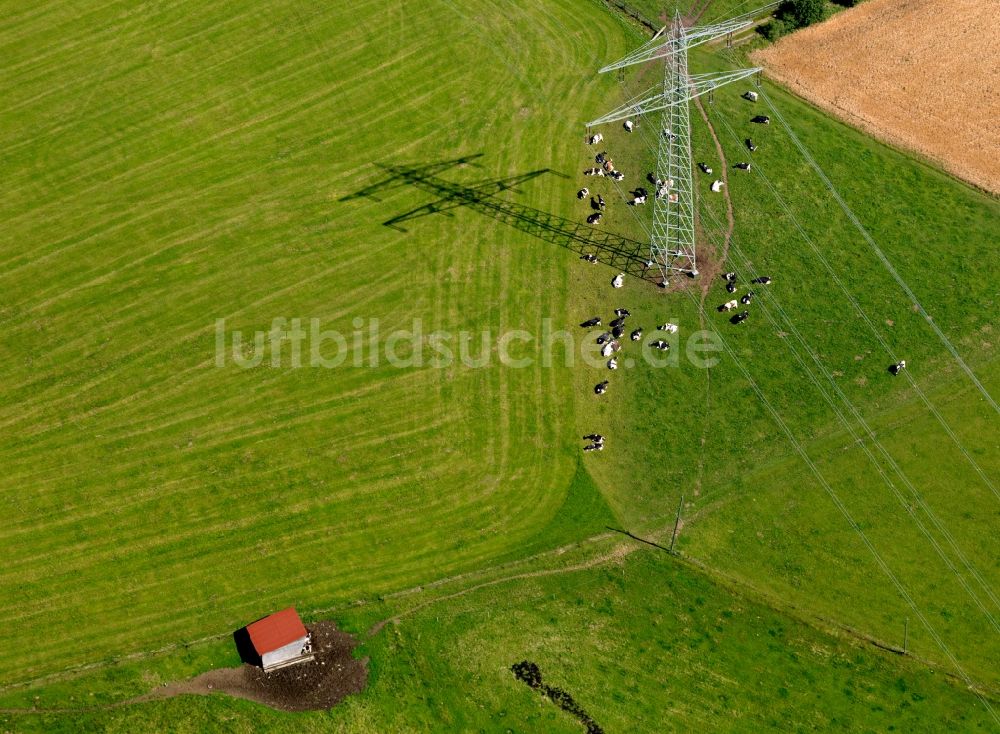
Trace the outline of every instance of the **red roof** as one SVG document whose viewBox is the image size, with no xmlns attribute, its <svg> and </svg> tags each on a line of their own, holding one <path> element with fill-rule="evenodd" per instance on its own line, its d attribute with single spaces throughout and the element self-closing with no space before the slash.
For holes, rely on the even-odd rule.
<svg viewBox="0 0 1000 734">
<path fill-rule="evenodd" d="M 247 625 L 247 631 L 257 653 L 262 655 L 280 648 L 306 636 L 307 632 L 294 607 L 290 607 Z"/>
</svg>

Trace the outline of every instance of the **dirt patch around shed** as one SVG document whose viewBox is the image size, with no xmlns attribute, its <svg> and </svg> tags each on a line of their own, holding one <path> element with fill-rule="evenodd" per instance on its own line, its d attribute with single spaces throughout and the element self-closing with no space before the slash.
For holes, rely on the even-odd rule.
<svg viewBox="0 0 1000 734">
<path fill-rule="evenodd" d="M 246 664 L 236 668 L 228 668 L 210 671 L 189 680 L 171 683 L 135 700 L 135 702 L 162 699 L 184 694 L 205 695 L 220 693 L 257 702 L 284 711 L 328 710 L 349 695 L 360 692 L 366 685 L 368 673 L 368 659 L 355 659 L 352 652 L 359 643 L 353 636 L 338 630 L 332 622 L 318 622 L 307 626 L 312 635 L 315 660 L 268 673 L 257 667 Z"/>
</svg>

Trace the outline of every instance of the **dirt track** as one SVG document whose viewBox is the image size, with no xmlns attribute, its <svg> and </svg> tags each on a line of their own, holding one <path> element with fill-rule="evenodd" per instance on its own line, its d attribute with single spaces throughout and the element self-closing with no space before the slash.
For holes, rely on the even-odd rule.
<svg viewBox="0 0 1000 734">
<path fill-rule="evenodd" d="M 1000 33 L 996 32 L 999 8 L 996 0 L 869 0 L 819 25 L 806 28 L 753 55 L 753 59 L 766 68 L 768 75 L 820 107 L 894 145 L 921 153 L 956 176 L 994 193 L 1000 193 Z"/>
</svg>

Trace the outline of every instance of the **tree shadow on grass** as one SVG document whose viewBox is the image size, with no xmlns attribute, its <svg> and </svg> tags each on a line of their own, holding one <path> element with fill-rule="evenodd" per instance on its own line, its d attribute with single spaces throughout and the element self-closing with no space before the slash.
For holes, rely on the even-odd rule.
<svg viewBox="0 0 1000 734">
<path fill-rule="evenodd" d="M 457 183 L 441 177 L 441 173 L 453 167 L 472 164 L 481 154 L 422 165 L 395 165 L 375 164 L 387 174 L 383 179 L 339 200 L 346 201 L 365 197 L 379 201 L 379 195 L 397 188 L 409 186 L 433 195 L 437 200 L 386 220 L 382 225 L 406 233 L 403 223 L 436 213 L 451 216 L 451 210 L 458 208 L 469 209 L 545 241 L 571 251 L 580 256 L 595 255 L 597 260 L 631 276 L 653 282 L 653 270 L 647 267 L 648 244 L 620 235 L 604 231 L 597 226 L 576 222 L 535 208 L 512 202 L 498 195 L 508 191 L 517 193 L 520 185 L 540 176 L 550 174 L 566 178 L 564 174 L 545 168 L 505 178 L 489 179 L 469 184 Z"/>
</svg>

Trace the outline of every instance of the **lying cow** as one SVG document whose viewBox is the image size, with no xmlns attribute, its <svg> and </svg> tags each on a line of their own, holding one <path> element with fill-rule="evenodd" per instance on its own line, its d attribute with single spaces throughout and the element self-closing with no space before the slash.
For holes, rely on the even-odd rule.
<svg viewBox="0 0 1000 734">
<path fill-rule="evenodd" d="M 738 306 L 738 301 L 732 300 L 725 303 L 718 307 L 718 312 L 727 312 L 732 310 Z"/>
<path fill-rule="evenodd" d="M 601 352 L 602 357 L 606 358 L 611 357 L 614 353 L 614 348 L 612 342 L 608 342 L 603 345 Z"/>
<path fill-rule="evenodd" d="M 606 332 L 597 337 L 596 342 L 597 344 L 601 345 L 605 344 L 611 340 L 611 336 L 610 332 Z"/>
<path fill-rule="evenodd" d="M 623 335 L 625 330 L 623 326 L 619 325 L 612 328 L 612 335 L 615 340 L 620 339 Z"/>
<path fill-rule="evenodd" d="M 581 256 L 581 259 L 593 264 L 596 264 L 598 261 L 596 254 L 585 254 Z"/>
<path fill-rule="evenodd" d="M 615 327 L 622 326 L 625 321 L 625 316 L 619 316 L 610 322 L 609 324 L 611 327 Z"/>
<path fill-rule="evenodd" d="M 588 188 L 585 187 L 578 191 L 577 196 L 579 200 L 586 198 L 590 193 Z"/>
<path fill-rule="evenodd" d="M 743 305 L 749 305 L 755 295 L 753 291 L 748 291 L 740 300 Z"/>
<path fill-rule="evenodd" d="M 645 196 L 637 196 L 629 203 L 634 206 L 642 205 L 646 203 L 647 197 Z"/>
<path fill-rule="evenodd" d="M 751 138 L 747 138 L 745 142 L 746 146 L 750 152 L 756 152 L 757 146 L 753 142 Z"/>
<path fill-rule="evenodd" d="M 594 443 L 588 445 L 584 447 L 583 451 L 603 451 L 603 443 L 599 444 L 598 443 Z"/>
<path fill-rule="evenodd" d="M 601 318 L 596 316 L 581 323 L 580 326 L 584 328 L 590 328 L 596 326 L 600 326 L 602 322 Z"/>
<path fill-rule="evenodd" d="M 725 184 L 722 180 L 714 180 L 710 187 L 712 192 L 716 192 L 716 193 L 720 192 Z"/>
<path fill-rule="evenodd" d="M 668 333 L 676 333 L 678 330 L 678 326 L 673 323 L 666 323 L 657 327 L 657 330 L 664 331 Z"/>
<path fill-rule="evenodd" d="M 661 340 L 657 340 L 649 345 L 653 348 L 662 351 L 666 351 L 670 349 L 670 345 L 665 341 Z"/>
<path fill-rule="evenodd" d="M 748 91 L 741 95 L 744 99 L 752 102 L 756 102 L 758 98 L 758 93 L 752 91 Z"/>
<path fill-rule="evenodd" d="M 607 366 L 609 370 L 616 370 L 618 367 L 617 359 L 612 358 L 607 362 Z"/>
<path fill-rule="evenodd" d="M 766 124 L 764 125 L 770 124 L 770 117 L 763 115 L 757 115 L 751 119 L 751 122 L 759 124 Z"/>
<path fill-rule="evenodd" d="M 606 380 L 600 383 L 595 386 L 594 390 L 596 394 L 601 395 L 605 393 L 610 382 Z"/>
<path fill-rule="evenodd" d="M 906 368 L 906 363 L 904 359 L 899 362 L 894 364 L 889 367 L 889 371 L 892 375 L 896 376 L 903 370 Z"/>
<path fill-rule="evenodd" d="M 730 281 L 731 282 L 727 282 L 726 287 L 727 292 L 731 294 L 735 292 L 737 290 L 737 286 L 734 282 Z"/>
<path fill-rule="evenodd" d="M 754 278 L 751 282 L 755 284 L 759 284 L 770 285 L 773 280 L 768 276 L 759 276 L 761 277 Z"/>
<path fill-rule="evenodd" d="M 619 317 L 627 317 L 631 315 L 629 311 L 623 308 L 619 308 L 614 311 L 615 315 Z"/>
<path fill-rule="evenodd" d="M 734 324 L 739 324 L 746 320 L 749 315 L 749 311 L 743 311 L 735 315 L 729 320 Z"/>
<path fill-rule="evenodd" d="M 734 282 L 738 275 L 734 272 L 728 272 L 723 274 L 723 279 L 730 282 Z"/>
<path fill-rule="evenodd" d="M 633 131 L 634 127 L 634 123 L 630 120 L 626 120 L 623 124 L 624 129 L 628 132 L 630 133 Z"/>
<path fill-rule="evenodd" d="M 632 341 L 639 341 L 641 338 L 643 333 L 641 328 L 637 328 L 631 333 L 630 337 Z"/>
<path fill-rule="evenodd" d="M 590 138 L 590 144 L 593 145 L 599 143 L 603 140 L 603 136 L 601 133 L 597 133 Z"/>
<path fill-rule="evenodd" d="M 620 273 L 612 279 L 612 286 L 615 288 L 619 288 L 623 287 L 624 281 L 624 273 Z"/>
<path fill-rule="evenodd" d="M 734 165 L 734 168 L 746 171 L 751 171 L 751 163 L 747 162 L 739 162 Z"/>
<path fill-rule="evenodd" d="M 597 443 L 604 443 L 604 437 L 599 434 L 588 434 L 582 437 L 584 440 L 588 440 Z"/>
<path fill-rule="evenodd" d="M 599 211 L 587 217 L 587 223 L 593 225 L 599 223 L 602 217 L 602 215 Z"/>
<path fill-rule="evenodd" d="M 625 177 L 623 173 L 619 171 L 612 171 L 609 175 L 612 179 L 618 182 L 622 181 Z"/>
<path fill-rule="evenodd" d="M 698 165 L 702 172 L 709 175 L 713 173 L 713 169 L 703 162 L 699 162 Z"/>
</svg>

